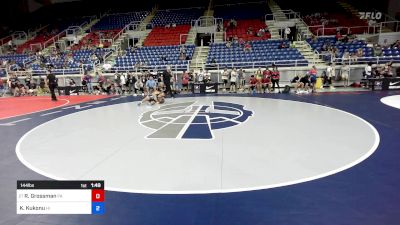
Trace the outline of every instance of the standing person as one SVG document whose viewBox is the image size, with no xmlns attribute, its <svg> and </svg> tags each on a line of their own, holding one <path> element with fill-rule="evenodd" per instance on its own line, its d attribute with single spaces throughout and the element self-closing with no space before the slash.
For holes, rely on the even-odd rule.
<svg viewBox="0 0 400 225">
<path fill-rule="evenodd" d="M 238 73 L 237 74 L 236 68 L 234 68 L 231 73 L 230 82 L 230 93 L 236 93 L 236 85 Z"/>
<path fill-rule="evenodd" d="M 175 74 L 174 75 L 174 87 L 175 93 L 179 93 L 181 92 L 183 87 L 182 82 L 182 77 L 180 77 L 177 73 Z"/>
<path fill-rule="evenodd" d="M 349 77 L 350 69 L 349 65 L 345 63 L 341 68 L 341 76 L 344 83 L 344 87 L 347 87 L 348 85 Z"/>
<path fill-rule="evenodd" d="M 272 87 L 272 92 L 276 91 L 275 90 L 275 86 L 276 84 L 278 88 L 278 92 L 281 93 L 279 84 L 280 76 L 280 72 L 278 70 L 277 66 L 273 64 L 273 69 L 271 73 Z"/>
<path fill-rule="evenodd" d="M 83 81 L 85 81 L 87 88 L 88 93 L 91 94 L 92 94 L 93 90 L 92 81 L 92 77 L 87 71 L 83 78 Z"/>
<path fill-rule="evenodd" d="M 190 78 L 188 71 L 185 71 L 183 74 L 182 78 L 182 82 L 183 90 L 186 90 L 186 92 L 190 92 L 187 90 L 189 90 L 188 86 Z"/>
<path fill-rule="evenodd" d="M 170 66 L 167 66 L 165 72 L 164 70 L 162 77 L 163 75 L 163 81 L 166 89 L 165 91 L 165 95 L 170 94 L 171 98 L 174 98 L 174 94 L 173 94 L 171 89 L 171 85 L 170 81 L 171 81 L 172 74 Z"/>
<path fill-rule="evenodd" d="M 327 68 L 327 80 L 330 87 L 330 89 L 336 89 L 333 86 L 333 80 L 335 76 L 335 66 L 331 64 L 333 63 L 329 63 L 328 67 Z"/>
<path fill-rule="evenodd" d="M 244 80 L 245 82 L 244 72 L 242 68 L 240 68 L 238 72 L 238 87 L 240 91 L 242 91 L 244 87 Z"/>
<path fill-rule="evenodd" d="M 313 67 L 312 65 L 312 69 L 309 72 L 310 79 L 309 77 L 311 87 L 312 89 L 312 93 L 316 92 L 315 91 L 316 86 L 315 88 L 315 86 L 317 78 L 317 70 L 315 64 Z"/>
<path fill-rule="evenodd" d="M 57 101 L 57 98 L 55 94 L 55 88 L 57 88 L 57 79 L 53 73 L 49 70 L 48 73 L 47 77 L 46 82 L 50 90 L 51 96 L 51 100 L 53 101 Z"/>
<path fill-rule="evenodd" d="M 227 84 L 228 83 L 229 73 L 226 67 L 225 67 L 223 71 L 221 73 L 221 77 L 223 85 L 223 90 L 225 93 Z"/>
</svg>

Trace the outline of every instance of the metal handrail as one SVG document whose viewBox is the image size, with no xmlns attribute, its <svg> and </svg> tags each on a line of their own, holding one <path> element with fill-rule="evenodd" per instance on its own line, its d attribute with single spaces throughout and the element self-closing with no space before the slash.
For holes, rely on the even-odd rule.
<svg viewBox="0 0 400 225">
<path fill-rule="evenodd" d="M 239 62 L 221 63 L 206 63 L 205 66 L 216 66 L 218 70 L 221 68 L 226 68 L 224 67 L 231 66 L 232 68 L 236 67 L 240 67 L 234 65 L 241 64 L 246 64 L 251 65 L 253 69 L 257 67 L 261 67 L 258 65 L 256 67 L 256 64 L 262 64 L 267 65 L 271 64 L 279 65 L 282 63 L 287 62 L 296 64 L 293 66 L 297 67 L 299 64 L 303 64 L 304 63 L 299 63 L 299 61 L 304 61 L 304 59 L 300 60 L 271 60 L 265 61 Z M 308 64 L 311 62 L 307 61 L 307 65 Z"/>
</svg>

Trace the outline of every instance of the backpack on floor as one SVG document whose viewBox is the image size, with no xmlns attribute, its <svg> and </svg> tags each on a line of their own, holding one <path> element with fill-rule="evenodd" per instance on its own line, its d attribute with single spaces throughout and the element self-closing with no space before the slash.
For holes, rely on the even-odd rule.
<svg viewBox="0 0 400 225">
<path fill-rule="evenodd" d="M 290 91 L 291 87 L 289 85 L 285 85 L 284 90 L 281 92 L 286 94 L 290 93 Z"/>
</svg>

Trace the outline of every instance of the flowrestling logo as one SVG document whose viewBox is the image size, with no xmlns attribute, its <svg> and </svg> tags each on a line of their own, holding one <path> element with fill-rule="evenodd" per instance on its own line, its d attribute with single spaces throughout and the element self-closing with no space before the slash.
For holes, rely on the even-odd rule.
<svg viewBox="0 0 400 225">
<path fill-rule="evenodd" d="M 212 139 L 213 135 L 212 130 L 221 129 L 238 125 L 245 122 L 249 117 L 253 115 L 253 112 L 249 110 L 245 110 L 243 105 L 225 102 L 214 102 L 210 105 L 198 105 L 194 101 L 188 102 L 164 105 L 158 109 L 149 111 L 142 114 L 139 121 L 143 126 L 156 130 L 145 138 L 164 139 Z"/>
</svg>

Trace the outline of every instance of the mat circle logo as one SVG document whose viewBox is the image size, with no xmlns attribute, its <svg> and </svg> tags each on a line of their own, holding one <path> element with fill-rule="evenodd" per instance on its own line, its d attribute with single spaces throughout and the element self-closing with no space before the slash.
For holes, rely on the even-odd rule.
<svg viewBox="0 0 400 225">
<path fill-rule="evenodd" d="M 158 109 L 149 111 L 142 114 L 138 122 L 144 126 L 156 130 L 145 138 L 178 139 L 213 139 L 213 134 L 212 130 L 222 129 L 238 125 L 243 123 L 254 114 L 249 110 L 245 110 L 243 105 L 225 102 L 214 102 L 210 105 L 196 105 L 196 102 L 192 101 L 193 102 L 187 102 L 164 105 Z"/>
</svg>

